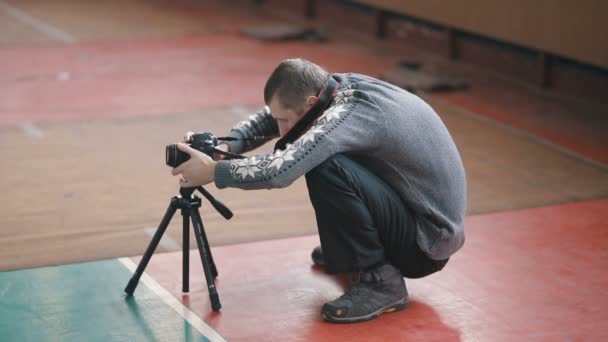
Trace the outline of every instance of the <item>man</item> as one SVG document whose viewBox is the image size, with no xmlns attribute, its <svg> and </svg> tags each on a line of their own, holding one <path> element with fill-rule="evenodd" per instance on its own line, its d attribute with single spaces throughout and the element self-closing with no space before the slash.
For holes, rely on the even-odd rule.
<svg viewBox="0 0 608 342">
<path fill-rule="evenodd" d="M 448 131 L 435 111 L 418 97 L 390 84 L 360 74 L 330 74 L 315 64 L 302 59 L 292 59 L 281 62 L 269 78 L 264 90 L 266 108 L 233 128 L 229 135 L 242 140 L 220 145 L 234 154 L 252 150 L 273 137 L 281 137 L 272 153 L 239 160 L 214 160 L 184 144 L 178 144 L 179 148 L 193 157 L 172 171 L 174 175 L 182 174 L 181 187 L 200 186 L 214 181 L 218 188 L 233 187 L 249 190 L 286 187 L 299 177 L 305 175 L 310 198 L 315 211 L 321 244 L 313 253 L 313 262 L 324 266 L 328 273 L 353 272 L 352 287 L 342 296 L 324 305 L 321 314 L 327 321 L 352 323 L 372 319 L 384 312 L 400 311 L 407 304 L 408 296 L 403 277 L 414 278 L 424 277 L 442 269 L 449 259 L 464 243 L 463 221 L 466 204 L 466 182 L 464 169 L 457 149 Z M 264 135 L 262 142 L 251 138 Z"/>
</svg>

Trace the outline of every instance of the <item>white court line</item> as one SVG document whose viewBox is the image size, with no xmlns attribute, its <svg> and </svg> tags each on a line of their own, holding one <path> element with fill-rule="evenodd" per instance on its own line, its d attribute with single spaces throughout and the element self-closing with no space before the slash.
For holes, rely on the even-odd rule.
<svg viewBox="0 0 608 342">
<path fill-rule="evenodd" d="M 204 336 L 211 341 L 226 341 L 222 336 L 203 321 L 199 317 L 180 302 L 164 288 L 144 272 L 139 280 L 142 282 L 176 312 L 187 321 Z M 128 269 L 132 272 L 135 272 L 137 266 L 130 258 L 119 258 L 118 260 Z"/>
<path fill-rule="evenodd" d="M 243 118 L 245 118 L 255 113 L 255 110 L 250 110 L 243 106 L 237 105 L 233 105 L 235 106 L 230 107 L 231 112 L 232 112 Z"/>
<path fill-rule="evenodd" d="M 177 242 L 173 239 L 165 232 L 159 243 L 160 247 L 164 249 L 166 251 L 178 251 L 182 249 L 182 246 Z M 145 229 L 144 227 L 144 232 L 151 237 L 153 237 L 157 230 L 157 228 L 147 227 Z"/>
<path fill-rule="evenodd" d="M 76 42 L 76 38 L 58 28 L 47 23 L 9 4 L 4 1 L 0 0 L 0 10 L 1 10 L 18 20 L 33 27 L 34 28 L 50 37 L 65 43 L 72 43 Z"/>
<path fill-rule="evenodd" d="M 67 81 L 71 79 L 71 74 L 68 72 L 59 72 L 57 75 L 56 79 L 59 81 Z"/>
<path fill-rule="evenodd" d="M 41 129 L 37 127 L 33 124 L 29 122 L 25 122 L 20 124 L 21 129 L 23 130 L 25 134 L 31 137 L 37 138 L 40 139 L 44 138 L 45 134 L 44 133 Z"/>
<path fill-rule="evenodd" d="M 6 288 L 3 289 L 0 293 L 0 298 L 4 297 L 4 296 L 8 291 L 11 286 L 11 283 L 8 283 L 6 287 Z"/>
</svg>

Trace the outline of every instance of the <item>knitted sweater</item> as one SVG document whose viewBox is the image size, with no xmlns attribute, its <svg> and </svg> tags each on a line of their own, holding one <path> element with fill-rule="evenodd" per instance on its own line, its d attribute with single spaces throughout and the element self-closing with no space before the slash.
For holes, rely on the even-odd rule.
<svg viewBox="0 0 608 342">
<path fill-rule="evenodd" d="M 464 168 L 457 148 L 442 120 L 430 106 L 418 97 L 402 89 L 382 81 L 360 74 L 332 74 L 340 86 L 330 105 L 306 132 L 292 144 L 288 144 L 285 149 L 245 159 L 218 161 L 215 171 L 215 182 L 218 188 L 233 187 L 247 190 L 280 188 L 285 187 L 333 155 L 340 153 L 348 155 L 389 184 L 416 214 L 418 246 L 430 257 L 439 260 L 447 258 L 459 249 L 464 243 L 464 228 L 463 223 L 466 207 L 466 180 Z M 267 109 L 243 121 L 230 131 L 230 136 L 241 138 L 256 136 L 278 136 L 278 130 L 273 118 Z M 233 153 L 242 153 L 257 147 L 260 142 L 231 142 L 230 147 Z"/>
</svg>

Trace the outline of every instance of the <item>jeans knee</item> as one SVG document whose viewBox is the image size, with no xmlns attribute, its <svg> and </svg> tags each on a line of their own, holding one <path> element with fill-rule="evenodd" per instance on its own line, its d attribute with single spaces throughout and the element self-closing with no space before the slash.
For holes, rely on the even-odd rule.
<svg viewBox="0 0 608 342">
<path fill-rule="evenodd" d="M 347 157 L 341 154 L 335 154 L 324 161 L 308 172 L 306 175 L 307 182 L 322 181 L 322 180 L 333 179 L 335 175 L 341 172 L 343 168 L 344 163 L 350 161 Z"/>
</svg>

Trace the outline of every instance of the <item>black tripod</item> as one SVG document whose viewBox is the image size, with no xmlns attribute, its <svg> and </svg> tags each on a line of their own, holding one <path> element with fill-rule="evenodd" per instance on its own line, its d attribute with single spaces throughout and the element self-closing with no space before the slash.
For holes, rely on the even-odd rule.
<svg viewBox="0 0 608 342">
<path fill-rule="evenodd" d="M 195 190 L 199 190 L 202 194 L 224 218 L 229 219 L 234 215 L 228 208 L 218 201 L 208 192 L 201 186 L 193 188 L 180 188 L 180 196 L 176 196 L 172 198 L 169 206 L 156 232 L 153 237 L 134 274 L 125 289 L 125 291 L 128 295 L 132 295 L 151 257 L 154 252 L 177 209 L 180 209 L 183 217 L 183 249 L 182 292 L 189 292 L 189 223 L 191 218 L 194 231 L 209 292 L 210 299 L 213 311 L 219 311 L 221 307 L 220 301 L 214 281 L 218 274 L 209 246 L 200 214 L 198 209 L 201 207 L 201 198 L 193 194 Z"/>
</svg>

